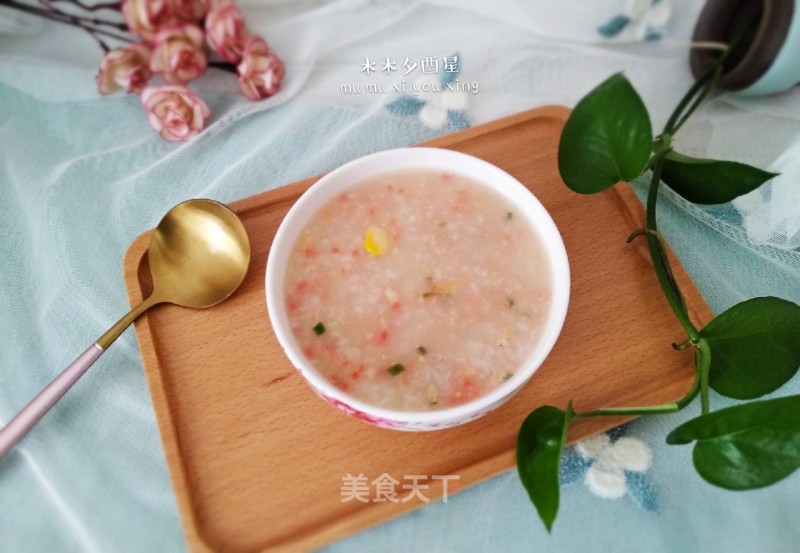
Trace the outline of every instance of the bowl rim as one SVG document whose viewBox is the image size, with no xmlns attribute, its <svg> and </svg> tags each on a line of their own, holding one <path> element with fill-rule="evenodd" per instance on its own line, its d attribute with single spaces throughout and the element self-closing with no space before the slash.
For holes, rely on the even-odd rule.
<svg viewBox="0 0 800 553">
<path fill-rule="evenodd" d="M 548 357 L 560 334 L 567 314 L 570 292 L 570 271 L 567 253 L 562 237 L 549 213 L 534 194 L 517 179 L 502 169 L 475 156 L 447 149 L 428 147 L 407 147 L 381 151 L 354 159 L 327 173 L 309 187 L 291 207 L 280 224 L 269 251 L 265 279 L 265 288 L 268 315 L 272 328 L 285 355 L 316 392 L 377 419 L 404 424 L 435 424 L 462 420 L 466 422 L 475 416 L 500 405 L 523 387 Z M 308 361 L 296 345 L 293 334 L 288 325 L 283 298 L 283 275 L 276 276 L 277 271 L 285 272 L 285 265 L 276 268 L 278 257 L 283 255 L 287 261 L 296 240 L 289 236 L 296 229 L 302 229 L 321 207 L 341 191 L 364 180 L 393 170 L 379 167 L 345 185 L 334 186 L 349 174 L 387 158 L 409 161 L 408 169 L 427 169 L 444 170 L 461 175 L 504 195 L 510 202 L 512 193 L 527 198 L 523 206 L 515 202 L 543 244 L 550 266 L 552 289 L 550 311 L 534 349 L 520 365 L 512 377 L 488 392 L 461 405 L 428 411 L 408 411 L 389 409 L 362 400 L 334 386 Z M 491 180 L 483 176 L 474 176 L 473 171 L 492 176 Z M 320 201 L 320 206 L 310 211 L 309 205 Z M 316 198 L 327 193 L 328 197 L 322 200 Z"/>
</svg>

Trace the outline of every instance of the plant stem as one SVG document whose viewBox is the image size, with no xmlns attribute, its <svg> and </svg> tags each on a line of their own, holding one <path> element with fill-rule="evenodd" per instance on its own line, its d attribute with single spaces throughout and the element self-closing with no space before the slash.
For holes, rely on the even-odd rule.
<svg viewBox="0 0 800 553">
<path fill-rule="evenodd" d="M 649 406 L 629 407 L 621 407 L 603 408 L 583 413 L 575 413 L 573 419 L 577 419 L 601 416 L 637 416 L 669 413 L 676 412 L 682 409 L 692 401 L 697 395 L 701 388 L 700 372 L 696 372 L 694 381 L 690 389 L 682 398 L 675 402 L 665 404 Z"/>
<path fill-rule="evenodd" d="M 705 99 L 710 92 L 715 88 L 722 74 L 722 66 L 714 66 L 714 70 L 702 91 L 697 95 L 694 101 L 677 123 L 672 131 L 673 135 L 677 132 Z"/>
<path fill-rule="evenodd" d="M 675 349 L 684 349 L 689 346 L 696 347 L 695 360 L 696 372 L 692 387 L 686 395 L 676 402 L 652 406 L 603 408 L 585 413 L 576 413 L 574 419 L 600 416 L 621 415 L 637 416 L 676 412 L 683 408 L 700 393 L 703 413 L 708 412 L 708 376 L 710 365 L 710 349 L 706 341 L 700 338 L 699 332 L 689 318 L 684 301 L 673 275 L 666 250 L 661 241 L 657 223 L 656 211 L 660 182 L 665 156 L 672 150 L 671 143 L 673 134 L 686 120 L 715 85 L 722 65 L 729 54 L 730 50 L 726 50 L 715 62 L 693 85 L 686 93 L 670 116 L 659 139 L 662 144 L 647 166 L 653 170 L 646 203 L 646 223 L 644 234 L 647 240 L 651 259 L 661 288 L 672 310 L 689 337 L 687 341 Z"/>
<path fill-rule="evenodd" d="M 646 235 L 651 258 L 658 280 L 670 306 L 692 342 L 696 342 L 699 337 L 699 332 L 688 317 L 683 299 L 672 275 L 667 255 L 663 250 L 657 234 L 656 208 L 660 178 L 663 168 L 663 161 L 659 161 L 654 168 L 647 199 L 646 212 L 646 227 L 648 231 Z"/>
<path fill-rule="evenodd" d="M 664 144 L 664 137 L 657 137 L 654 143 L 654 148 L 656 144 L 658 144 L 658 148 L 648 162 L 644 169 L 642 170 L 642 174 L 651 169 L 658 163 L 664 159 L 672 150 L 671 140 L 669 144 Z"/>
<path fill-rule="evenodd" d="M 674 135 L 692 114 L 715 86 L 721 73 L 723 64 L 742 37 L 740 35 L 714 62 L 689 89 L 671 114 L 664 127 L 660 138 L 661 148 L 653 157 L 649 166 L 653 171 L 647 199 L 646 212 L 646 235 L 652 261 L 661 287 L 673 311 L 692 342 L 696 344 L 699 339 L 699 332 L 689 318 L 682 296 L 673 276 L 666 250 L 660 242 L 657 233 L 656 207 L 661 174 L 665 157 L 671 149 L 671 142 Z"/>
<path fill-rule="evenodd" d="M 687 339 L 687 340 L 679 344 L 677 343 L 673 343 L 673 347 L 674 349 L 679 351 L 687 349 L 693 346 L 692 341 Z"/>
<path fill-rule="evenodd" d="M 740 44 L 746 35 L 757 26 L 759 20 L 754 18 L 748 25 L 713 62 L 687 92 L 671 115 L 664 127 L 664 133 L 674 135 L 677 131 L 716 85 L 717 80 L 721 75 L 724 63 L 732 53 Z M 695 96 L 699 96 L 685 114 L 682 114 Z"/>
<path fill-rule="evenodd" d="M 692 100 L 699 94 L 701 99 L 705 98 L 707 93 L 704 89 L 707 85 L 714 75 L 718 67 L 721 67 L 727 57 L 727 50 L 699 77 L 683 97 L 676 108 L 672 112 L 663 129 L 663 133 L 673 135 L 676 130 L 677 123 Z M 696 108 L 699 103 L 695 103 L 689 114 Z"/>
<path fill-rule="evenodd" d="M 695 354 L 695 381 L 689 393 L 676 403 L 650 407 L 602 409 L 585 414 L 577 414 L 575 418 L 608 414 L 637 415 L 673 412 L 681 409 L 700 392 L 702 414 L 709 413 L 709 377 L 711 358 L 711 350 L 706 340 L 700 338 L 699 332 L 689 318 L 680 290 L 674 278 L 666 251 L 659 239 L 656 215 L 656 209 L 661 175 L 665 158 L 671 149 L 671 142 L 674 135 L 692 114 L 716 85 L 721 75 L 724 62 L 743 38 L 743 33 L 733 41 L 730 45 L 689 89 L 670 116 L 665 125 L 660 138 L 662 146 L 650 162 L 653 170 L 646 205 L 646 236 L 652 261 L 661 287 L 671 308 L 689 337 L 688 343 L 697 348 Z M 681 345 L 677 349 L 683 349 Z"/>
<path fill-rule="evenodd" d="M 709 378 L 711 359 L 711 350 L 706 339 L 701 339 L 698 344 L 698 348 L 696 351 L 696 356 L 695 363 L 700 384 L 701 409 L 703 415 L 709 413 Z"/>
</svg>

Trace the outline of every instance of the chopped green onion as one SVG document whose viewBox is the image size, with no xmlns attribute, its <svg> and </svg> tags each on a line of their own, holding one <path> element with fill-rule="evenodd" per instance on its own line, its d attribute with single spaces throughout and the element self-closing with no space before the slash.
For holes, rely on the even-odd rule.
<svg viewBox="0 0 800 553">
<path fill-rule="evenodd" d="M 508 373 L 507 372 L 503 378 L 503 381 L 506 381 L 510 379 L 514 374 L 515 373 L 509 372 Z"/>
<path fill-rule="evenodd" d="M 418 346 L 417 349 L 418 353 L 423 356 L 427 354 L 427 349 L 423 346 Z"/>
<path fill-rule="evenodd" d="M 507 212 L 506 213 L 506 220 L 511 220 L 513 217 L 513 212 L 509 211 Z"/>
<path fill-rule="evenodd" d="M 507 301 L 509 309 L 513 308 L 515 304 L 514 299 L 508 296 Z"/>
<path fill-rule="evenodd" d="M 325 331 L 326 330 L 324 325 L 322 322 L 318 322 L 313 328 L 313 330 L 317 336 L 318 336 L 322 335 Z"/>
<path fill-rule="evenodd" d="M 405 367 L 401 364 L 397 363 L 388 368 L 387 371 L 390 375 L 395 376 L 396 376 L 401 373 L 405 370 Z"/>
</svg>

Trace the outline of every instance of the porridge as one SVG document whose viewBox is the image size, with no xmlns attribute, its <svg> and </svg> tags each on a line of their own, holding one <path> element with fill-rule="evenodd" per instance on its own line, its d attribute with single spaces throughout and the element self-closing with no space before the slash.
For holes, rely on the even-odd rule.
<svg viewBox="0 0 800 553">
<path fill-rule="evenodd" d="M 291 329 L 305 357 L 332 384 L 363 401 L 385 408 L 404 411 L 434 410 L 460 405 L 482 396 L 512 376 L 534 349 L 549 313 L 552 283 L 545 249 L 530 223 L 500 193 L 465 177 L 447 172 L 418 170 L 387 173 L 362 181 L 329 201 L 306 225 L 292 251 L 286 273 L 284 298 Z"/>
</svg>

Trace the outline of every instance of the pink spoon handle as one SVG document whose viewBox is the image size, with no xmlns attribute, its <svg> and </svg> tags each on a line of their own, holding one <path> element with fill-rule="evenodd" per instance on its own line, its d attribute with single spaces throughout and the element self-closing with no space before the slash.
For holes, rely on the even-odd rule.
<svg viewBox="0 0 800 553">
<path fill-rule="evenodd" d="M 45 388 L 6 425 L 0 431 L 0 458 L 7 454 L 74 384 L 100 356 L 105 350 L 96 343 L 91 346 L 72 363 Z"/>
</svg>

